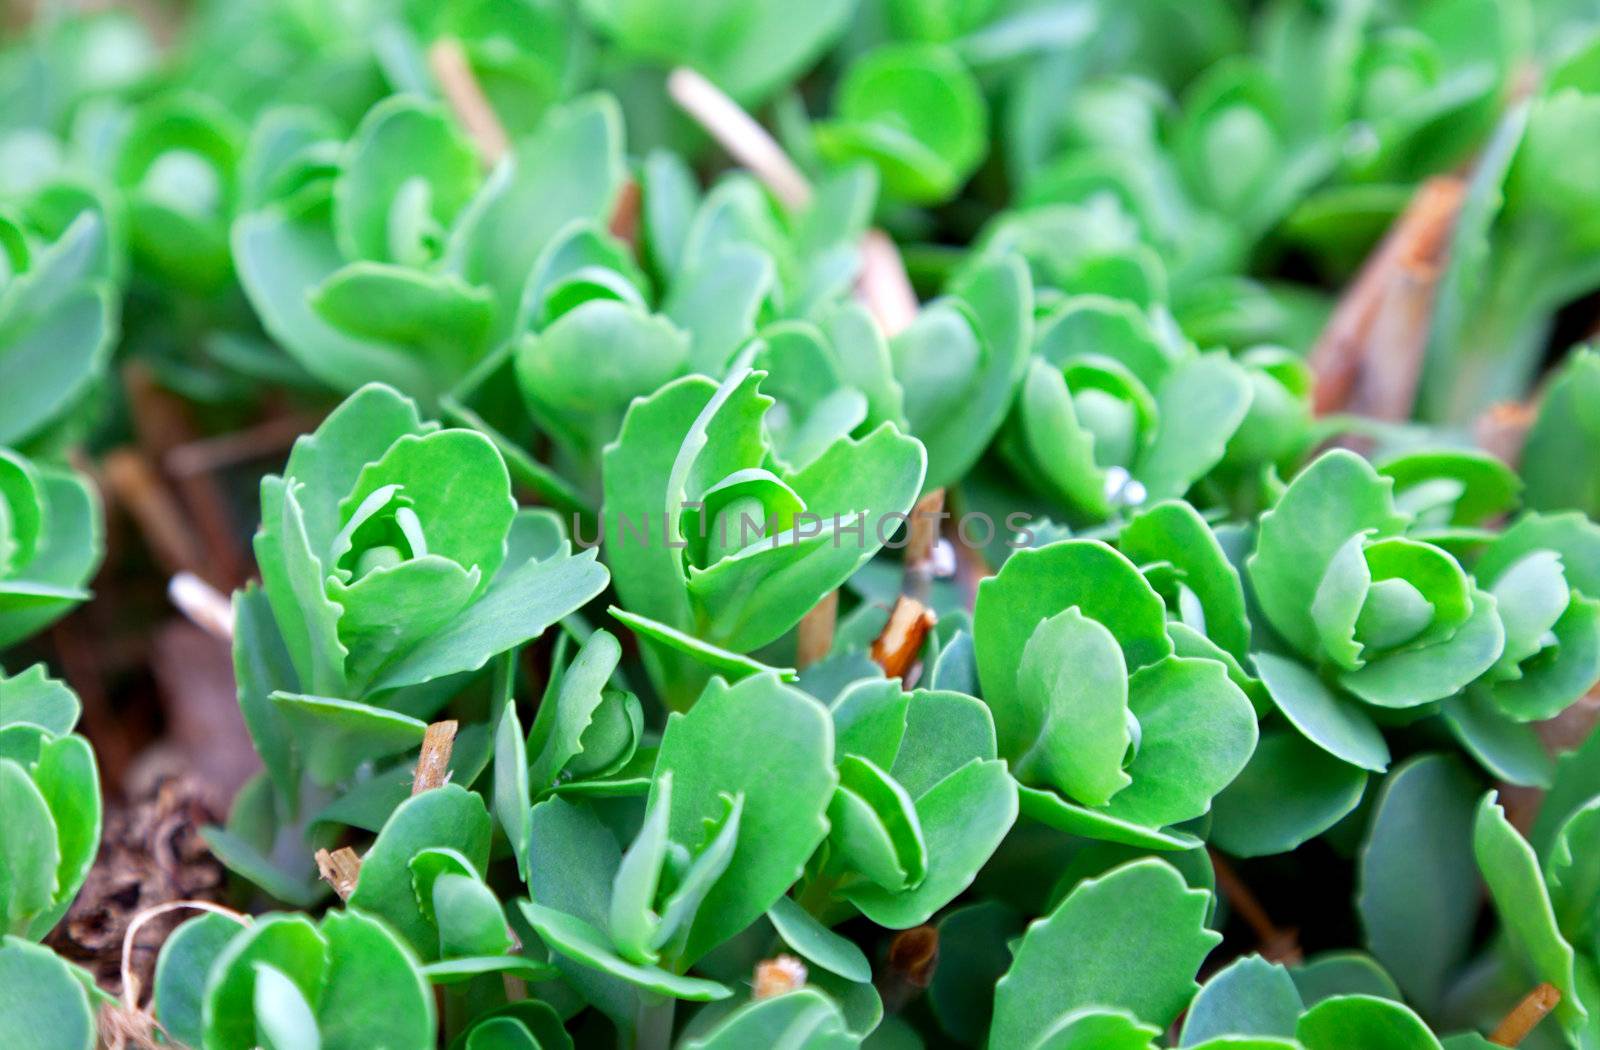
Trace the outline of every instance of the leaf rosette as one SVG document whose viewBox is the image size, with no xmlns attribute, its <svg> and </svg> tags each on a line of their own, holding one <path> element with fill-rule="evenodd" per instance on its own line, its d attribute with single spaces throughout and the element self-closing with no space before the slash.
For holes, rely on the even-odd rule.
<svg viewBox="0 0 1600 1050">
<path fill-rule="evenodd" d="M 314 779 L 325 785 L 345 780 L 364 762 L 417 746 L 426 716 L 450 699 L 449 688 L 417 693 L 415 688 L 480 669 L 493 657 L 527 641 L 598 594 L 607 580 L 592 551 L 574 556 L 547 514 L 516 509 L 505 464 L 488 439 L 473 431 L 444 429 L 421 420 L 414 402 L 375 384 L 353 393 L 313 434 L 298 439 L 283 473 L 262 481 L 263 520 L 254 542 L 263 585 L 240 594 L 239 660 L 251 660 L 276 649 L 285 655 L 271 673 L 242 675 L 241 703 L 276 780 L 292 799 L 295 780 L 286 754 L 291 748 Z M 396 699 L 400 691 L 411 689 L 412 703 Z"/>
<path fill-rule="evenodd" d="M 992 718 L 984 705 L 972 697 L 950 691 L 903 691 L 897 679 L 858 680 L 831 704 L 840 783 L 829 806 L 830 837 L 811 862 L 809 877 L 795 894 L 827 923 L 859 912 L 888 929 L 906 929 L 924 922 L 966 889 L 1009 831 L 1017 813 L 1016 786 L 997 757 Z"/>
<path fill-rule="evenodd" d="M 86 481 L 69 469 L 39 463 L 0 445 L 0 650 L 41 630 L 90 597 L 87 587 L 103 556 L 103 529 L 99 500 Z"/>
<path fill-rule="evenodd" d="M 1433 704 L 1454 696 L 1495 667 L 1506 650 L 1507 635 L 1495 594 L 1483 588 L 1446 549 L 1406 534 L 1415 519 L 1397 504 L 1394 483 L 1352 452 L 1329 451 L 1292 479 L 1275 506 L 1260 519 L 1255 550 L 1246 563 L 1249 581 L 1264 620 L 1282 641 L 1281 651 L 1256 653 L 1255 663 L 1276 706 L 1303 735 L 1338 758 L 1371 771 L 1387 768 L 1389 754 L 1373 712 L 1404 722 L 1431 712 Z"/>
<path fill-rule="evenodd" d="M 1554 515 L 1526 514 L 1487 545 L 1473 567 L 1479 582 L 1494 596 L 1505 633 L 1504 651 L 1479 686 L 1493 708 L 1518 722 L 1552 718 L 1586 694 L 1600 679 L 1600 597 L 1600 526 L 1580 514 L 1568 512 Z"/>
<path fill-rule="evenodd" d="M 436 1020 L 434 999 L 416 955 L 382 920 L 355 909 L 328 912 L 318 923 L 300 914 L 272 913 L 256 917 L 246 927 L 215 913 L 189 920 L 166 940 L 156 963 L 154 1013 L 168 1037 L 186 1045 L 245 1050 L 255 1047 L 319 1047 L 336 1050 L 376 1045 L 417 1050 L 434 1045 Z"/>
<path fill-rule="evenodd" d="M 1019 782 L 1023 814 L 1084 837 L 1157 849 L 1187 849 L 1198 843 L 1193 835 L 1176 827 L 1207 814 L 1213 798 L 1243 770 L 1258 740 L 1252 704 L 1219 659 L 1176 655 L 1163 598 L 1129 558 L 1098 540 L 1065 540 L 1013 554 L 996 576 L 980 584 L 974 626 L 977 665 L 985 701 L 994 716 L 999 748 Z"/>
<path fill-rule="evenodd" d="M 1171 328 L 1130 303 L 1099 296 L 1079 296 L 1064 301 L 1039 324 L 1032 358 L 1000 443 L 1001 452 L 1030 486 L 1060 503 L 1075 521 L 1100 522 L 1127 505 L 1179 497 L 1224 460 L 1255 399 L 1251 375 L 1224 352 L 1201 354 Z M 1260 428 L 1277 429 L 1270 420 L 1258 417 L 1234 453 L 1240 457 L 1253 454 L 1246 442 L 1259 441 L 1271 452 L 1281 452 L 1278 442 L 1255 435 Z"/>
<path fill-rule="evenodd" d="M 613 100 L 595 95 L 552 110 L 486 178 L 470 143 L 441 106 L 412 95 L 397 95 L 372 107 L 347 143 L 330 142 L 327 125 L 299 110 L 260 123 L 245 158 L 256 185 L 268 188 L 233 227 L 232 248 L 242 283 L 269 332 L 322 382 L 344 391 L 374 380 L 390 382 L 414 395 L 434 402 L 512 334 L 534 266 L 557 233 L 569 222 L 606 219 L 622 178 L 620 117 Z"/>
<path fill-rule="evenodd" d="M 81 710 L 77 697 L 64 684 L 48 677 L 40 664 L 12 677 L 0 670 L 0 808 L 5 812 L 5 838 L 0 844 L 0 901 L 0 935 L 39 941 L 61 920 L 84 882 L 99 850 L 102 812 L 97 763 L 86 739 L 71 732 Z"/>
<path fill-rule="evenodd" d="M 766 374 L 745 369 L 732 374 L 719 386 L 699 375 L 676 380 L 630 408 L 618 438 L 605 452 L 604 542 L 629 623 L 651 643 L 646 653 L 653 674 L 672 705 L 683 706 L 696 696 L 709 670 L 751 669 L 742 654 L 777 639 L 894 536 L 920 491 L 925 463 L 922 445 L 885 422 L 860 439 L 843 436 L 802 469 L 786 469 L 773 458 L 769 433 L 762 423 L 774 400 L 759 391 Z"/>
</svg>

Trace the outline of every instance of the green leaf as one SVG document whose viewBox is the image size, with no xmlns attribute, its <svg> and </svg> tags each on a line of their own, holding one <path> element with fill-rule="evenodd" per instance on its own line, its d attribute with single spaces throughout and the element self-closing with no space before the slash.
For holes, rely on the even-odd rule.
<svg viewBox="0 0 1600 1050">
<path fill-rule="evenodd" d="M 785 682 L 795 682 L 799 677 L 795 669 L 786 667 L 771 667 L 752 657 L 724 649 L 667 625 L 613 606 L 607 610 L 616 619 L 631 629 L 636 636 L 653 647 L 690 656 L 698 663 L 729 681 L 736 681 L 752 675 L 775 673 Z"/>
<path fill-rule="evenodd" d="M 369 109 L 344 152 L 341 167 L 333 185 L 335 231 L 340 250 L 349 261 L 365 259 L 420 267 L 432 261 L 442 249 L 443 231 L 467 203 L 479 182 L 478 160 L 470 143 L 440 106 L 411 95 L 396 95 Z"/>
<path fill-rule="evenodd" d="M 1221 461 L 1228 442 L 1243 422 L 1252 398 L 1248 375 L 1224 353 L 1212 353 L 1193 358 L 1174 367 L 1155 389 L 1158 422 L 1150 443 L 1132 469 L 1133 476 L 1144 484 L 1149 498 L 1157 500 L 1181 496 Z"/>
<path fill-rule="evenodd" d="M 58 871 L 62 858 L 57 829 L 48 802 L 22 765 L 9 759 L 0 759 L 0 809 L 6 813 L 6 837 L 0 845 L 0 901 L 5 933 L 29 933 L 37 916 L 47 912 L 53 902 Z"/>
<path fill-rule="evenodd" d="M 43 663 L 34 665 L 9 678 L 0 670 L 0 727 L 18 724 L 34 725 L 54 735 L 61 735 L 71 732 L 79 717 L 81 705 L 77 697 L 67 685 L 51 677 Z"/>
<path fill-rule="evenodd" d="M 527 745 L 534 758 L 527 774 L 529 786 L 539 792 L 547 791 L 559 781 L 562 772 L 574 758 L 583 753 L 585 732 L 593 722 L 604 700 L 604 692 L 621 658 L 621 646 L 609 632 L 597 630 L 588 638 L 554 683 L 554 688 L 540 705 L 528 737 Z"/>
<path fill-rule="evenodd" d="M 1563 823 L 1552 846 L 1546 866 L 1546 879 L 1560 930 L 1569 943 L 1578 944 L 1589 943 L 1595 925 L 1597 908 L 1600 903 L 1600 798 L 1586 804 Z"/>
<path fill-rule="evenodd" d="M 1156 1026 L 1143 1023 L 1124 1012 L 1088 1009 L 1068 1011 L 1033 1045 L 1038 1050 L 1148 1050 L 1156 1045 L 1153 1041 L 1161 1034 Z"/>
<path fill-rule="evenodd" d="M 798 877 L 805 862 L 828 832 L 824 814 L 835 787 L 832 728 L 826 710 L 806 695 L 784 685 L 774 676 L 759 676 L 728 686 L 714 679 L 689 713 L 670 715 L 657 759 L 657 786 L 663 773 L 672 773 L 674 790 L 669 835 L 680 844 L 699 843 L 706 821 L 719 821 L 726 809 L 725 797 L 744 796 L 737 846 L 726 873 L 712 888 L 696 915 L 683 952 L 684 961 L 692 962 L 766 912 Z"/>
<path fill-rule="evenodd" d="M 1162 851 L 1194 849 L 1201 845 L 1201 840 L 1189 833 L 1167 828 L 1154 828 L 1122 819 L 1110 813 L 1073 804 L 1054 792 L 1018 785 L 1019 806 L 1021 813 L 1036 821 L 1072 835 L 1101 841 Z"/>
<path fill-rule="evenodd" d="M 344 261 L 328 229 L 306 217 L 295 217 L 276 206 L 239 216 L 232 229 L 232 253 L 239 280 L 268 333 L 305 369 L 336 391 L 352 391 L 371 381 L 387 382 L 430 400 L 443 391 L 421 363 L 397 347 L 347 335 L 323 319 L 313 308 L 308 294 L 341 267 Z"/>
<path fill-rule="evenodd" d="M 305 769 L 318 784 L 331 785 L 346 780 L 365 762 L 383 758 L 420 746 L 427 723 L 396 712 L 353 701 L 274 691 L 269 698 L 294 738 L 296 746 L 303 757 Z"/>
<path fill-rule="evenodd" d="M 1130 679 L 1129 710 L 1141 727 L 1141 742 L 1128 770 L 1132 782 L 1104 807 L 1109 815 L 1153 827 L 1183 823 L 1208 812 L 1212 798 L 1232 781 L 1246 765 L 1258 739 L 1255 713 L 1245 695 L 1228 679 L 1225 667 L 1216 661 L 1169 657 L 1136 671 Z"/>
<path fill-rule="evenodd" d="M 861 1039 L 847 1031 L 844 1019 L 836 1005 L 816 989 L 803 988 L 784 994 L 747 1003 L 731 1013 L 707 1033 L 684 1040 L 682 1050 L 739 1050 L 744 1047 L 767 1046 L 802 1046 L 810 1050 L 851 1050 L 861 1045 Z"/>
<path fill-rule="evenodd" d="M 203 913 L 179 926 L 163 942 L 155 967 L 153 1011 L 157 1020 L 171 1039 L 184 1045 L 197 1046 L 203 1037 L 201 1015 L 203 995 L 207 975 L 224 949 L 244 927 L 229 917 L 213 913 Z"/>
<path fill-rule="evenodd" d="M 996 723 L 1007 726 L 1012 739 L 1005 752 L 1019 778 L 1053 786 L 1085 805 L 1104 805 L 1132 782 L 1124 767 L 1131 741 L 1128 696 L 1128 674 L 1117 638 L 1101 624 L 1085 617 L 1076 605 L 1041 622 L 1029 637 L 1016 670 L 1016 707 L 996 712 Z"/>
<path fill-rule="evenodd" d="M 767 912 L 767 917 L 785 944 L 811 963 L 853 982 L 863 983 L 871 981 L 872 973 L 869 961 L 856 944 L 824 926 L 791 898 L 784 896 L 779 898 Z"/>
<path fill-rule="evenodd" d="M 114 340 L 119 311 L 117 297 L 87 272 L 86 261 L 103 250 L 108 234 L 100 217 L 86 213 L 78 216 L 56 242 L 35 258 L 32 267 L 9 282 L 0 298 L 0 445 L 20 446 L 78 401 L 107 362 Z"/>
<path fill-rule="evenodd" d="M 523 899 L 518 904 L 527 922 L 546 944 L 563 955 L 655 994 L 696 1001 L 710 1001 L 725 998 L 733 994 L 727 987 L 713 981 L 676 974 L 658 967 L 631 963 L 617 955 L 601 932 L 577 917 Z"/>
<path fill-rule="evenodd" d="M 258 1044 L 266 1050 L 320 1050 L 321 1044 L 317 1023 L 311 1007 L 297 986 L 279 970 L 267 963 L 257 962 L 254 967 L 255 975 L 252 1005 L 256 1023 Z"/>
<path fill-rule="evenodd" d="M 1311 610 L 1318 586 L 1335 555 L 1351 536 L 1373 529 L 1377 539 L 1397 534 L 1408 520 L 1394 509 L 1391 480 L 1380 477 L 1363 458 L 1341 449 L 1324 453 L 1292 480 L 1277 504 L 1260 518 L 1256 548 L 1246 565 L 1253 592 L 1268 622 L 1303 654 L 1318 653 L 1318 637 Z"/>
<path fill-rule="evenodd" d="M 1240 775 L 1213 800 L 1210 839 L 1221 850 L 1238 857 L 1254 857 L 1288 852 L 1328 830 L 1354 810 L 1363 798 L 1368 778 L 1367 771 L 1334 757 L 1291 728 L 1264 729 L 1254 752 Z"/>
<path fill-rule="evenodd" d="M 1547 981 L 1561 991 L 1562 997 L 1555 1011 L 1563 1026 L 1572 1031 L 1586 1020 L 1586 1008 L 1577 994 L 1573 949 L 1562 936 L 1539 864 L 1532 848 L 1505 817 L 1492 792 L 1483 797 L 1476 814 L 1473 832 L 1473 848 L 1479 869 L 1503 925 L 1504 935 L 1515 957 L 1538 980 Z"/>
<path fill-rule="evenodd" d="M 16 1050 L 91 1050 L 95 1045 L 95 1027 L 91 1005 L 83 984 L 77 979 L 68 965 L 47 948 L 10 936 L 0 937 L 0 1027 Z"/>
<path fill-rule="evenodd" d="M 1371 825 L 1358 862 L 1359 885 L 1355 901 L 1370 952 L 1394 977 L 1410 1002 L 1429 1015 L 1436 1012 L 1471 942 L 1480 899 L 1471 855 L 1472 825 L 1480 785 L 1455 758 L 1441 754 L 1426 754 L 1409 760 L 1388 775 L 1377 797 Z"/>
<path fill-rule="evenodd" d="M 99 851 L 102 819 L 98 769 L 93 752 L 85 738 L 72 735 L 42 741 L 32 776 L 48 806 L 55 828 L 56 846 L 59 856 L 50 910 L 36 918 L 30 933 L 34 938 L 42 938 L 63 916 L 86 879 Z"/>
<path fill-rule="evenodd" d="M 895 377 L 905 389 L 904 410 L 912 432 L 927 448 L 927 488 L 949 486 L 969 470 L 1002 423 L 1027 366 L 1032 329 L 1033 295 L 1025 263 L 1017 256 L 1002 256 L 983 263 L 951 287 L 951 296 L 924 308 L 911 325 L 889 342 Z"/>
<path fill-rule="evenodd" d="M 328 942 L 304 916 L 279 914 L 262 917 L 227 943 L 216 958 L 207 977 L 202 1011 L 203 1045 L 221 1050 L 252 1050 L 259 1042 L 255 1012 L 255 992 L 260 968 L 270 966 L 292 981 L 314 1013 L 327 980 L 329 965 Z"/>
<path fill-rule="evenodd" d="M 1012 554 L 998 574 L 979 585 L 974 625 L 977 661 L 986 701 L 995 713 L 1001 755 L 1020 755 L 1028 744 L 1023 724 L 1011 713 L 1028 710 L 1018 696 L 1017 672 L 1026 645 L 1040 621 L 1076 606 L 1084 617 L 1102 625 L 1117 639 L 1130 672 L 1171 653 L 1171 643 L 1165 632 L 1165 604 L 1131 562 L 1105 544 L 1091 540 L 1070 540 Z"/>
<path fill-rule="evenodd" d="M 640 830 L 622 856 L 612 883 L 611 901 L 607 927 L 611 942 L 623 957 L 634 963 L 646 965 L 657 963 L 659 956 L 652 948 L 660 923 L 654 907 L 669 846 L 667 831 L 672 795 L 671 771 L 661 774 L 653 785 Z"/>
<path fill-rule="evenodd" d="M 514 698 L 507 698 L 494 731 L 494 752 L 493 811 L 511 846 L 519 874 L 525 882 L 528 878 L 531 843 L 531 807 L 530 780 L 526 746 L 518 717 Z"/>
<path fill-rule="evenodd" d="M 526 563 L 496 579 L 482 596 L 440 629 L 384 668 L 370 687 L 375 690 L 398 688 L 481 668 L 488 659 L 540 635 L 548 626 L 582 606 L 603 591 L 609 577 L 592 550 L 573 556 Z"/>
<path fill-rule="evenodd" d="M 914 806 L 925 844 L 928 870 L 918 883 L 901 892 L 882 885 L 861 884 L 844 891 L 844 897 L 875 923 L 891 929 L 906 929 L 921 924 L 965 890 L 997 849 L 1017 816 L 1017 790 L 1002 761 L 973 759 L 917 798 Z"/>
<path fill-rule="evenodd" d="M 1490 692 L 1475 686 L 1445 702 L 1440 713 L 1444 723 L 1462 747 L 1492 775 L 1507 782 L 1529 787 L 1548 788 L 1553 774 L 1555 763 L 1532 726 L 1512 720 L 1497 707 Z"/>
<path fill-rule="evenodd" d="M 994 1024 L 989 1041 L 996 1046 L 1032 1046 L 1067 1012 L 1089 1006 L 1122 1010 L 1161 1029 L 1168 1026 L 1198 989 L 1193 976 L 1221 937 L 1203 928 L 1207 894 L 1189 889 L 1175 869 L 1157 860 L 1149 859 L 1127 864 L 1102 877 L 1081 882 L 1048 917 L 1031 925 L 1017 948 L 1013 965 L 996 987 Z"/>
<path fill-rule="evenodd" d="M 1379 729 L 1360 707 L 1322 682 L 1317 676 L 1294 660 L 1268 653 L 1255 653 L 1254 661 L 1263 683 L 1277 708 L 1305 738 L 1337 758 L 1359 768 L 1381 772 L 1388 767 L 1390 752 Z"/>
<path fill-rule="evenodd" d="M 977 82 L 953 51 L 937 46 L 911 44 L 876 48 L 851 64 L 840 80 L 834 104 L 835 119 L 815 127 L 819 149 L 828 160 L 841 165 L 853 159 L 867 159 L 879 168 L 886 194 L 924 204 L 936 203 L 954 194 L 982 158 L 987 146 L 987 111 Z"/>
<path fill-rule="evenodd" d="M 433 993 L 413 954 L 399 937 L 382 923 L 356 910 L 328 912 L 319 929 L 328 946 L 329 968 L 318 1011 L 323 1050 L 357 1050 L 370 1046 L 423 1047 L 432 1044 L 436 1027 Z"/>
<path fill-rule="evenodd" d="M 360 875 L 348 904 L 388 923 L 421 959 L 431 960 L 438 955 L 438 936 L 421 911 L 412 886 L 411 859 L 423 849 L 446 848 L 457 850 L 478 872 L 487 868 L 491 827 L 489 815 L 481 797 L 453 783 L 412 796 L 398 807 L 363 858 Z"/>
<path fill-rule="evenodd" d="M 1221 1036 L 1294 1036 L 1298 1019 L 1305 1007 L 1288 970 L 1255 954 L 1240 958 L 1211 977 L 1202 987 L 1187 1011 L 1178 1042 L 1179 1047 L 1191 1047 Z"/>
<path fill-rule="evenodd" d="M 1600 416 L 1595 406 L 1600 403 L 1600 353 L 1591 348 L 1578 350 L 1567 358 L 1540 398 L 1538 413 L 1523 447 L 1520 462 L 1528 506 L 1537 511 L 1580 510 L 1592 519 L 1600 518 Z"/>
<path fill-rule="evenodd" d="M 1387 999 L 1358 995 L 1329 998 L 1313 1007 L 1300 1018 L 1295 1034 L 1308 1050 L 1441 1050 L 1439 1043 L 1421 1019 L 1404 1005 Z"/>
<path fill-rule="evenodd" d="M 1401 1001 L 1401 993 L 1394 981 L 1374 959 L 1362 953 L 1334 951 L 1315 955 L 1290 971 L 1305 1004 L 1311 1006 L 1331 997 L 1349 995 L 1368 995 Z"/>
<path fill-rule="evenodd" d="M 509 335 L 528 274 L 551 239 L 574 218 L 605 223 L 623 178 L 621 114 L 614 100 L 604 95 L 587 96 L 546 112 L 534 133 L 517 141 L 507 161 L 490 177 L 452 232 L 446 260 L 468 284 L 488 286 L 500 306 L 493 335 L 497 339 Z"/>
<path fill-rule="evenodd" d="M 1162 562 L 1170 564 L 1182 583 L 1197 599 L 1202 615 L 1202 622 L 1189 624 L 1239 661 L 1249 658 L 1250 630 L 1242 581 L 1236 568 L 1228 560 L 1210 526 L 1190 504 L 1175 499 L 1142 509 L 1121 532 L 1115 544 L 1135 564 L 1147 566 Z"/>
</svg>

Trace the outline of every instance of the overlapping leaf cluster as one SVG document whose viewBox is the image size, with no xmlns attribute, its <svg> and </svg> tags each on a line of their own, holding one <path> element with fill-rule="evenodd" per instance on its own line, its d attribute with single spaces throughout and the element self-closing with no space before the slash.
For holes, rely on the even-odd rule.
<svg viewBox="0 0 1600 1050">
<path fill-rule="evenodd" d="M 23 641 L 83 600 L 100 558 L 99 503 L 71 462 L 118 400 L 104 369 L 113 348 L 223 416 L 286 388 L 327 410 L 259 486 L 258 579 L 232 597 L 239 706 L 263 765 L 207 839 L 245 912 L 194 917 L 161 947 L 148 1008 L 167 1042 L 202 1049 L 987 1046 L 995 1050 L 1474 1050 L 1536 985 L 1560 996 L 1526 1047 L 1600 1046 L 1600 754 L 1583 710 L 1600 677 L 1600 357 L 1564 346 L 1600 276 L 1594 266 L 1600 31 L 1582 6 L 1480 0 L 733 4 L 396 2 L 349 5 L 199 3 L 170 50 L 121 12 L 44 20 L 0 58 L 9 105 L 0 117 L 0 647 Z M 99 839 L 99 786 L 71 692 L 37 666 L 0 680 L 0 1034 L 78 1050 L 109 1034 L 89 977 L 38 945 L 83 884 Z M 1313 418 L 1311 349 L 1333 297 L 1427 178 L 1467 170 L 1401 423 Z M 684 64 L 769 121 L 805 179 L 799 191 L 735 169 L 666 100 L 668 71 Z M 1473 447 L 1472 424 L 1523 413 L 1529 426 L 1516 465 Z M 897 242 L 919 299 L 902 317 L 879 297 L 883 244 Z M 1309 956 L 1271 931 L 1235 866 L 1275 911 L 1298 916 Z M 1536 820 L 1499 810 L 1488 792 L 1502 784 L 1544 792 Z M 930 495 L 953 514 L 930 553 L 909 545 Z M 506 140 L 484 135 L 453 55 Z"/>
</svg>

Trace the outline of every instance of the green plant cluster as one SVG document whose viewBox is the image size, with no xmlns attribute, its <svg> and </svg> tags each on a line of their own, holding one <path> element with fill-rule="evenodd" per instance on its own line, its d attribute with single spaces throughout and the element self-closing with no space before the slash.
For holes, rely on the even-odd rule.
<svg viewBox="0 0 1600 1050">
<path fill-rule="evenodd" d="M 145 1002 L 114 1003 L 85 972 L 40 945 L 83 885 L 100 841 L 99 779 L 71 691 L 37 663 L 0 680 L 0 1036 L 24 1050 L 87 1050 L 146 1008 L 161 1043 L 203 1050 L 982 1047 L 998 1050 L 1478 1050 L 1528 993 L 1554 991 L 1551 1015 L 1516 1037 L 1531 1050 L 1600 1049 L 1600 737 L 1583 717 L 1600 679 L 1600 352 L 1566 345 L 1600 290 L 1600 15 L 1565 0 L 887 0 L 668 4 L 639 0 L 317 3 L 198 1 L 159 33 L 130 12 L 46 13 L 0 54 L 0 641 L 6 657 L 86 598 L 104 543 L 87 454 L 123 410 L 112 357 L 138 362 L 220 430 L 285 391 L 323 415 L 259 486 L 254 582 L 232 595 L 238 706 L 263 765 L 205 841 L 232 873 L 235 913 L 199 914 L 164 941 Z M 1336 299 L 1426 180 L 1465 171 L 1403 422 L 1316 415 L 1312 349 Z M 669 73 L 692 68 L 770 125 L 807 183 L 798 198 L 738 167 L 670 101 Z M 1519 456 L 1475 448 L 1476 427 L 1504 400 L 1534 405 Z M 872 294 L 885 241 L 898 246 L 918 302 L 899 322 Z M 1303 953 L 1265 937 L 1243 877 L 1274 911 L 1303 917 Z M 952 519 L 929 554 L 910 542 L 934 494 Z M 506 140 L 498 147 L 462 106 L 463 74 Z M 421 779 L 438 725 L 454 728 L 443 778 Z M 904 661 L 885 674 L 908 607 L 923 614 Z M 359 855 L 353 880 L 327 875 L 331 850 Z M 1536 818 L 1499 805 L 1540 797 Z"/>
</svg>

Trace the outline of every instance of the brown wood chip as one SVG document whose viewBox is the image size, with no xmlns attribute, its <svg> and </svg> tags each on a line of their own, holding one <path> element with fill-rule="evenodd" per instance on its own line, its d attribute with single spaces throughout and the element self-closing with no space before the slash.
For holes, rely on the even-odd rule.
<svg viewBox="0 0 1600 1050">
<path fill-rule="evenodd" d="M 937 617 L 932 611 L 914 598 L 902 595 L 896 601 L 886 625 L 870 647 L 870 658 L 883 669 L 886 678 L 904 678 L 912 666 L 929 630 L 937 623 Z"/>
<path fill-rule="evenodd" d="M 342 901 L 347 901 L 353 892 L 359 877 L 361 862 L 361 858 L 350 847 L 342 847 L 331 852 L 325 849 L 316 850 L 315 857 L 320 877 L 332 887 Z"/>
<path fill-rule="evenodd" d="M 446 720 L 430 724 L 427 728 L 421 747 L 421 752 L 414 776 L 412 794 L 417 795 L 424 791 L 443 786 L 449 779 L 449 763 L 458 724 L 456 720 Z"/>
</svg>

